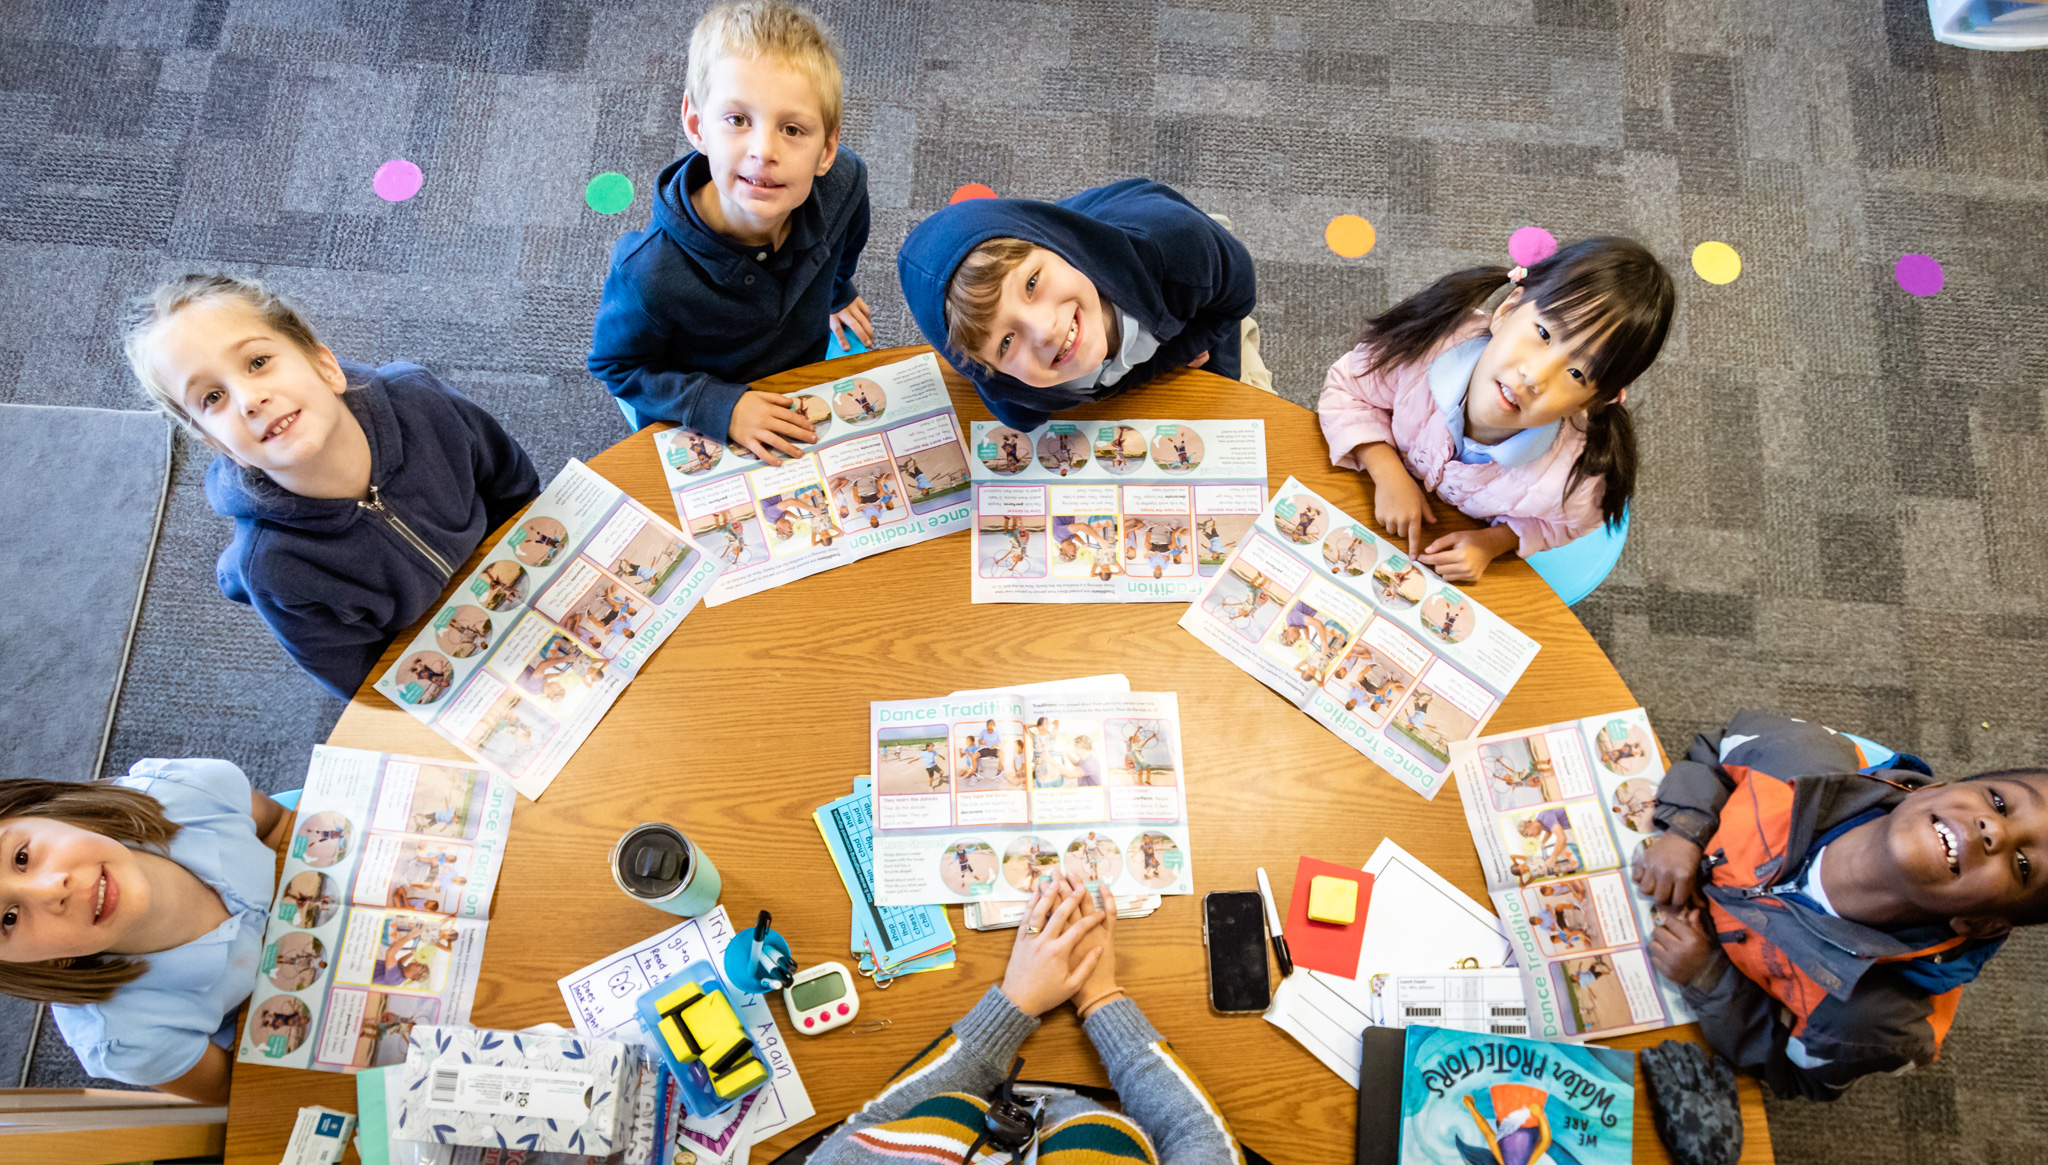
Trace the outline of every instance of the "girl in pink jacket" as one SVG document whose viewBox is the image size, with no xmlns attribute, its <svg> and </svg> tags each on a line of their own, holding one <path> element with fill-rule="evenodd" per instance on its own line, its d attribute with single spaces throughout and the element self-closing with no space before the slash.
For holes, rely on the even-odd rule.
<svg viewBox="0 0 2048 1165">
<path fill-rule="evenodd" d="M 1452 273 L 1367 322 L 1361 343 L 1330 367 L 1318 411 L 1334 465 L 1366 471 L 1373 478 L 1375 516 L 1394 536 L 1407 539 L 1410 553 L 1450 581 L 1475 582 L 1492 560 L 1512 550 L 1524 556 L 1568 542 L 1622 517 L 1635 484 L 1637 449 L 1625 389 L 1653 363 L 1665 339 L 1674 307 L 1673 281 L 1651 252 L 1631 239 L 1604 237 L 1576 242 L 1529 268 L 1477 267 Z M 1426 495 L 1431 492 L 1489 527 L 1445 534 L 1422 547 L 1422 528 L 1436 519 Z M 1510 291 L 1490 313 L 1483 306 L 1505 286 Z"/>
</svg>

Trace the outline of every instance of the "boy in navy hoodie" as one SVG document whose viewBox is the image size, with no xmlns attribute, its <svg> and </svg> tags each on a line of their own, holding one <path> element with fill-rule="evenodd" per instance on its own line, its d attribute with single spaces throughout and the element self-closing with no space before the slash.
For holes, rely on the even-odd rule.
<svg viewBox="0 0 2048 1165">
<path fill-rule="evenodd" d="M 1241 376 L 1240 328 L 1256 304 L 1256 282 L 1250 253 L 1225 226 L 1161 183 L 1133 178 L 1052 203 L 1017 199 L 977 199 L 954 204 L 929 216 L 910 233 L 898 257 L 903 295 L 926 339 L 972 382 L 997 420 L 1027 432 L 1048 420 L 1048 414 L 1118 394 L 1176 366 L 1203 367 L 1233 380 Z"/>
<path fill-rule="evenodd" d="M 809 11 L 783 3 L 749 0 L 712 9 L 692 33 L 682 122 L 694 150 L 661 173 L 649 228 L 623 236 L 615 246 L 596 321 L 588 368 L 640 421 L 665 420 L 743 448 L 775 465 L 817 434 L 783 394 L 749 391 L 746 382 L 826 358 L 828 336 L 850 328 L 866 345 L 874 343 L 868 307 L 855 290 L 853 276 L 870 228 L 865 163 L 838 144 L 843 85 L 832 37 Z"/>
<path fill-rule="evenodd" d="M 537 475 L 526 454 L 489 414 L 417 365 L 397 362 L 378 368 L 338 361 L 291 306 L 258 284 L 223 275 L 189 275 L 165 284 L 136 304 L 125 338 L 129 363 L 158 406 L 218 451 L 207 475 L 207 497 L 216 511 L 237 521 L 234 537 L 217 562 L 217 581 L 224 596 L 253 606 L 293 660 L 331 692 L 346 699 L 360 686 L 389 642 L 430 607 L 481 540 L 539 494 Z"/>
</svg>

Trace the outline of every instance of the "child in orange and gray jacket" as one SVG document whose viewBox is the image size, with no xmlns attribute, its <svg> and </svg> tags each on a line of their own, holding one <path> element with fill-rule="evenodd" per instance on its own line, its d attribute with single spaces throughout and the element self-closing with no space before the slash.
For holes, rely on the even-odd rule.
<svg viewBox="0 0 2048 1165">
<path fill-rule="evenodd" d="M 1657 972 L 1681 985 L 1711 1044 L 1738 1067 L 1760 1075 L 1779 1094 L 1831 1100 L 1862 1075 L 1898 1070 L 1936 1060 L 1965 984 L 1973 980 L 2013 927 L 2048 921 L 2048 769 L 1992 771 L 1953 782 L 1936 781 L 1923 761 L 1901 753 L 1875 768 L 1855 741 L 1822 726 L 1771 714 L 1741 712 L 1720 732 L 1698 735 L 1687 757 L 1672 765 L 1659 788 L 1655 834 L 1635 867 L 1635 882 L 1665 910 L 1649 946 Z"/>
</svg>

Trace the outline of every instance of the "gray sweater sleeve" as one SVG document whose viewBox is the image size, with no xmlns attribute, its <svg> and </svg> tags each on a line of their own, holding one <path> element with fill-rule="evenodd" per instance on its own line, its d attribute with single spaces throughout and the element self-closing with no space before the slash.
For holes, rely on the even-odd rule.
<svg viewBox="0 0 2048 1165">
<path fill-rule="evenodd" d="M 1038 1028 L 1040 1020 L 1022 1013 L 997 987 L 991 986 L 978 1003 L 942 1036 L 902 1068 L 881 1093 L 843 1123 L 812 1155 L 809 1165 L 821 1165 L 871 1159 L 848 1139 L 857 1131 L 904 1117 L 915 1104 L 943 1093 L 962 1093 L 978 1097 L 988 1097 L 1007 1075 L 1011 1063 L 1025 1039 Z"/>
<path fill-rule="evenodd" d="M 1083 1024 L 1098 1052 L 1127 1115 L 1151 1138 L 1162 1165 L 1243 1165 L 1243 1154 L 1221 1111 L 1131 999 L 1124 998 L 1100 1007 Z"/>
</svg>

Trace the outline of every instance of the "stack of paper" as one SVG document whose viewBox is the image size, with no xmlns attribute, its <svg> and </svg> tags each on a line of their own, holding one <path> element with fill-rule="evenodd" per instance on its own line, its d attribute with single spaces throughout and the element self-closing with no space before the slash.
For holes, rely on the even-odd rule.
<svg viewBox="0 0 2048 1165">
<path fill-rule="evenodd" d="M 854 782 L 854 793 L 819 808 L 813 815 L 852 903 L 851 952 L 858 956 L 860 973 L 882 984 L 901 974 L 950 968 L 956 961 L 953 951 L 954 935 L 942 908 L 930 905 L 883 907 L 874 902 L 873 855 L 872 780 L 864 776 Z"/>
<path fill-rule="evenodd" d="M 1383 841 L 1363 869 L 1375 878 L 1356 978 L 1344 978 L 1302 968 L 1282 980 L 1264 1017 L 1293 1036 L 1348 1083 L 1357 1086 L 1363 1034 L 1368 1026 L 1403 1026 L 1394 1015 L 1391 980 L 1404 975 L 1425 976 L 1462 968 L 1497 969 L 1510 962 L 1510 944 L 1493 915 L 1389 839 Z"/>
</svg>

